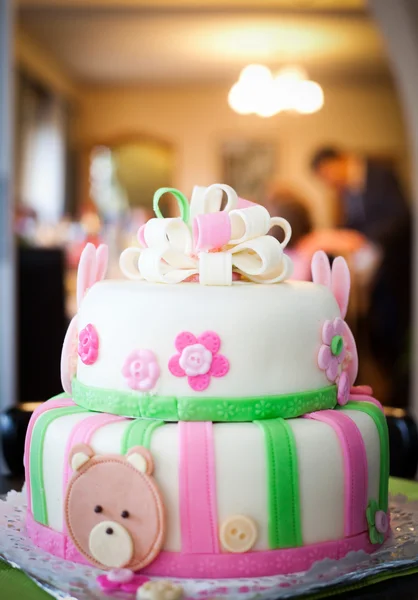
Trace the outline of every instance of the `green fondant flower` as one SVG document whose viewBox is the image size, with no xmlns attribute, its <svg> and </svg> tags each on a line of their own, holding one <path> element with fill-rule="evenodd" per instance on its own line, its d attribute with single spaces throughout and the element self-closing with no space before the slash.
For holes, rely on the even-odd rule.
<svg viewBox="0 0 418 600">
<path fill-rule="evenodd" d="M 375 499 L 370 500 L 366 510 L 366 516 L 369 529 L 369 537 L 372 544 L 379 544 L 383 543 L 388 527 L 388 519 L 386 514 L 383 510 L 379 509 L 379 505 Z"/>
</svg>

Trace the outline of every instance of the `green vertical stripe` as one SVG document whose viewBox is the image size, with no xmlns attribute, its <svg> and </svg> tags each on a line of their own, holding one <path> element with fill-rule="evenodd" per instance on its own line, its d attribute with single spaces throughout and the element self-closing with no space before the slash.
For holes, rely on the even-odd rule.
<svg viewBox="0 0 418 600">
<path fill-rule="evenodd" d="M 364 413 L 370 416 L 373 420 L 377 429 L 380 442 L 380 468 L 379 491 L 379 508 L 387 513 L 388 507 L 388 490 L 389 468 L 389 440 L 387 423 L 385 416 L 377 406 L 367 401 L 362 402 L 355 401 L 351 401 L 343 407 L 338 407 L 338 410 L 356 410 Z"/>
<path fill-rule="evenodd" d="M 43 461 L 44 441 L 47 429 L 54 420 L 65 416 L 80 413 L 89 413 L 84 409 L 77 406 L 67 407 L 52 409 L 40 415 L 35 424 L 33 429 L 30 450 L 30 477 L 32 508 L 32 513 L 35 520 L 40 523 L 48 526 L 48 519 L 44 483 L 44 472 Z"/>
<path fill-rule="evenodd" d="M 154 430 L 165 423 L 160 420 L 135 419 L 128 426 L 124 433 L 121 444 L 121 454 L 125 454 L 128 450 L 134 446 L 142 446 L 149 449 L 151 437 Z"/>
<path fill-rule="evenodd" d="M 271 549 L 302 546 L 302 541 L 297 451 L 293 431 L 285 419 L 278 419 L 258 421 L 254 422 L 264 431 L 267 464 L 268 502 L 269 545 Z"/>
</svg>

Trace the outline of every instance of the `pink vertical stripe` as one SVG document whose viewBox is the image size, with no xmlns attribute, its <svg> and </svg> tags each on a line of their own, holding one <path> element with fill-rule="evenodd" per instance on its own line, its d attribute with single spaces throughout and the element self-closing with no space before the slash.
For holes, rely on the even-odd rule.
<svg viewBox="0 0 418 600">
<path fill-rule="evenodd" d="M 33 413 L 29 422 L 25 440 L 24 455 L 25 478 L 26 482 L 28 508 L 30 512 L 32 508 L 31 497 L 30 472 L 30 448 L 34 426 L 36 421 L 40 415 L 52 409 L 75 406 L 74 402 L 69 398 L 58 398 L 56 399 L 52 399 L 41 404 Z"/>
<path fill-rule="evenodd" d="M 180 449 L 179 468 L 180 514 L 181 536 L 182 541 L 181 548 L 182 553 L 197 554 L 219 554 L 217 509 L 216 502 L 216 485 L 214 452 L 213 427 L 211 422 L 179 422 Z"/>
<path fill-rule="evenodd" d="M 72 474 L 72 470 L 68 459 L 71 448 L 75 445 L 81 443 L 89 444 L 93 435 L 97 430 L 106 425 L 123 420 L 123 417 L 103 413 L 96 413 L 75 424 L 67 441 L 64 457 L 64 463 L 63 467 L 64 471 L 63 482 L 63 496 L 65 497 L 68 482 Z"/>
<path fill-rule="evenodd" d="M 333 428 L 339 440 L 342 449 L 344 469 L 344 535 L 347 537 L 359 534 L 367 529 L 366 512 L 368 497 L 368 470 L 366 448 L 361 434 L 355 423 L 347 416 L 335 410 L 323 410 L 306 415 L 305 417 L 326 423 Z"/>
</svg>

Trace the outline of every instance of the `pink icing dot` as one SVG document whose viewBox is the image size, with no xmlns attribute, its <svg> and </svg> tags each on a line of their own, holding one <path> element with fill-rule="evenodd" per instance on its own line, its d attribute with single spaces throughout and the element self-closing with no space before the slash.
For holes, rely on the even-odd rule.
<svg viewBox="0 0 418 600">
<path fill-rule="evenodd" d="M 385 512 L 381 510 L 377 510 L 375 516 L 375 525 L 376 529 L 379 533 L 384 534 L 387 532 L 388 528 L 388 520 L 387 516 Z"/>
</svg>

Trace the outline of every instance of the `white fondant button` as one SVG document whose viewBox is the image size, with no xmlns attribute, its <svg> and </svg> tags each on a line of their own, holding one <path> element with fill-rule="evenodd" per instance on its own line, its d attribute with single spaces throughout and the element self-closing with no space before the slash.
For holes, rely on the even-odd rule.
<svg viewBox="0 0 418 600">
<path fill-rule="evenodd" d="M 257 538 L 257 529 L 256 525 L 252 519 L 243 515 L 230 516 L 221 524 L 220 533 L 220 537 L 221 543 L 224 549 L 230 552 L 237 553 L 241 553 L 246 552 L 254 546 Z"/>
</svg>

